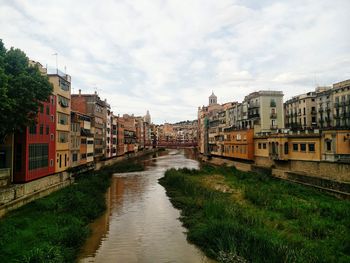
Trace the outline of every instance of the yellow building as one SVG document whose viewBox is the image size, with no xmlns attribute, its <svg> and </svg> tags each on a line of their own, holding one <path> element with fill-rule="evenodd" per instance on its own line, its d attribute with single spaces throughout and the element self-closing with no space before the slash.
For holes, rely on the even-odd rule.
<svg viewBox="0 0 350 263">
<path fill-rule="evenodd" d="M 308 132 L 302 133 L 298 132 L 278 133 L 265 136 L 258 136 L 254 137 L 255 159 L 256 164 L 264 164 L 264 166 L 272 165 L 274 161 L 314 161 L 318 162 L 322 161 L 337 162 L 350 162 L 350 130 L 325 130 L 323 131 Z"/>
<path fill-rule="evenodd" d="M 70 151 L 69 147 L 70 127 L 70 121 L 71 105 L 70 101 L 71 97 L 71 77 L 57 70 L 55 74 L 48 74 L 49 80 L 53 85 L 53 93 L 56 97 L 56 116 L 50 116 L 55 119 L 56 125 L 56 151 L 55 172 L 60 172 L 66 170 L 70 165 Z"/>
</svg>

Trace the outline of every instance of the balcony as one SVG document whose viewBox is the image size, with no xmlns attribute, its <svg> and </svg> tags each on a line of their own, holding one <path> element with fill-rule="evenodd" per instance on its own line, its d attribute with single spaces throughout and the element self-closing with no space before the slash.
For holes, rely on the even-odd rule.
<svg viewBox="0 0 350 263">
<path fill-rule="evenodd" d="M 271 119 L 276 119 L 277 117 L 277 113 L 271 113 L 270 116 Z"/>
<path fill-rule="evenodd" d="M 260 116 L 260 114 L 259 113 L 255 113 L 253 114 L 248 114 L 248 118 L 259 118 Z"/>
<path fill-rule="evenodd" d="M 271 130 L 275 130 L 279 127 L 276 125 L 270 125 L 270 128 Z"/>
</svg>

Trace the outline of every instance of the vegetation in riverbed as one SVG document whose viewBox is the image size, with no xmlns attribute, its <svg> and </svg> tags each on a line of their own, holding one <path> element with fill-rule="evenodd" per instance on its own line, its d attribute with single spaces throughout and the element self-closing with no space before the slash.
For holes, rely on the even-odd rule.
<svg viewBox="0 0 350 263">
<path fill-rule="evenodd" d="M 188 239 L 203 249 L 207 255 L 222 262 L 350 262 L 350 202 L 346 200 L 340 200 L 314 189 L 274 179 L 268 176 L 239 171 L 233 168 L 206 166 L 200 170 L 178 169 L 171 169 L 166 172 L 164 177 L 160 179 L 160 183 L 165 186 L 173 204 L 182 211 L 181 220 L 188 229 Z"/>
<path fill-rule="evenodd" d="M 143 166 L 133 161 L 128 160 L 111 166 L 105 167 L 98 171 L 85 173 L 76 178 L 76 183 L 52 194 L 48 196 L 37 200 L 18 209 L 10 213 L 4 218 L 0 220 L 0 262 L 41 262 L 45 263 L 74 262 L 77 254 L 81 246 L 89 234 L 89 229 L 88 224 L 100 215 L 105 211 L 105 193 L 110 184 L 112 173 L 118 172 L 127 172 L 144 170 Z"/>
</svg>

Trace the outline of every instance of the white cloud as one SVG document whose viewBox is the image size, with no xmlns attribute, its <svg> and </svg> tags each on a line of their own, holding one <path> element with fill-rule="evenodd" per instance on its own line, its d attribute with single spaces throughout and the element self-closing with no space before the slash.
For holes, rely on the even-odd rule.
<svg viewBox="0 0 350 263">
<path fill-rule="evenodd" d="M 0 36 L 7 47 L 14 46 L 23 50 L 33 59 L 51 67 L 56 65 L 54 53 L 58 53 L 59 68 L 67 67 L 67 72 L 72 75 L 74 91 L 92 92 L 97 88 L 102 97 L 106 97 L 113 107 L 115 112 L 144 114 L 148 108 L 157 122 L 196 118 L 197 106 L 205 104 L 212 90 L 218 95 L 220 102 L 240 100 L 251 91 L 262 89 L 276 89 L 284 91 L 286 98 L 313 89 L 316 84 L 327 85 L 350 77 L 350 36 L 347 32 L 350 2 L 346 0 L 329 1 L 325 0 L 289 1 L 191 0 L 187 1 L 167 0 L 142 1 L 108 0 L 101 3 L 93 1 L 10 1 L 0 0 Z"/>
</svg>

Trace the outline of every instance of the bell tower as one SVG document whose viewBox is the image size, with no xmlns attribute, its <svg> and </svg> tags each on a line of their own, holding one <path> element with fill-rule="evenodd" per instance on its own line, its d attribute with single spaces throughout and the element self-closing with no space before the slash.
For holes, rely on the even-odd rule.
<svg viewBox="0 0 350 263">
<path fill-rule="evenodd" d="M 217 103 L 217 97 L 212 91 L 212 93 L 209 97 L 209 106 L 214 105 L 218 104 Z"/>
</svg>

